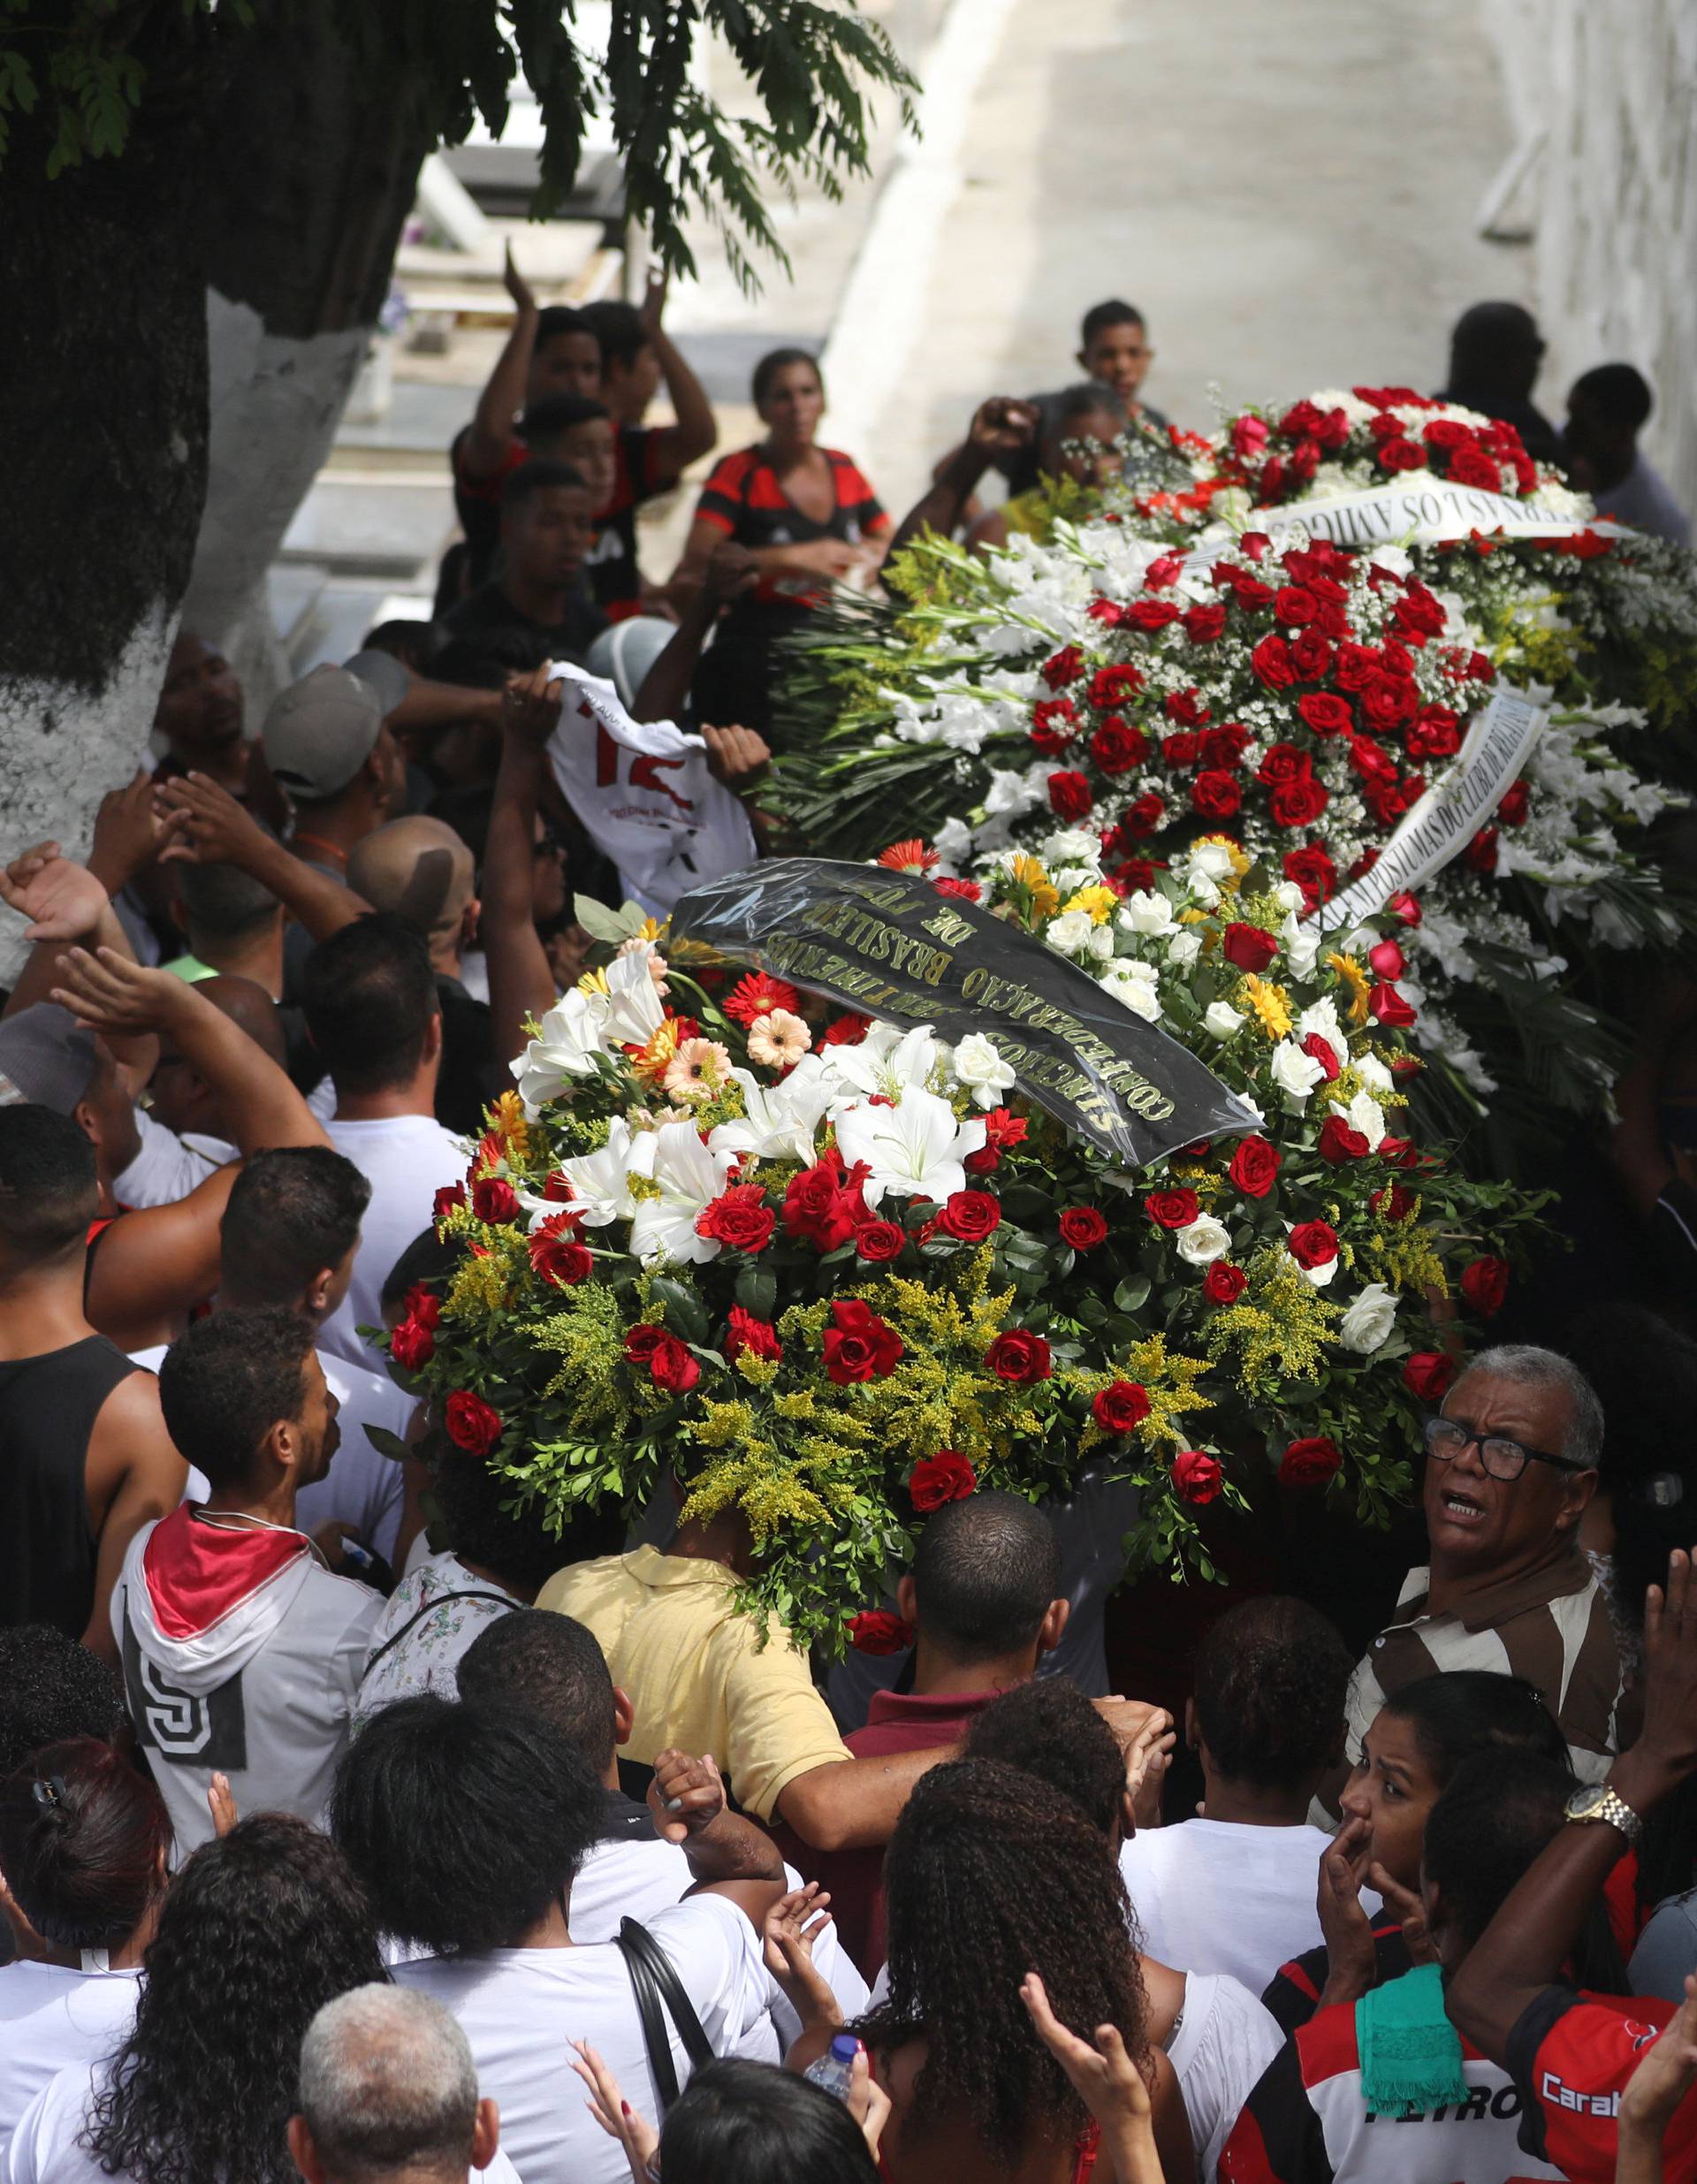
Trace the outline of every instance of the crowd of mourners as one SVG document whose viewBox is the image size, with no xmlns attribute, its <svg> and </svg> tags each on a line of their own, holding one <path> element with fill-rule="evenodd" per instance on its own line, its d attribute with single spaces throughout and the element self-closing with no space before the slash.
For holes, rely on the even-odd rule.
<svg viewBox="0 0 1697 2184">
<path fill-rule="evenodd" d="M 714 448 L 712 409 L 648 302 L 540 311 L 515 272 L 514 332 L 452 460 L 462 524 L 431 625 L 391 625 L 278 696 L 256 733 L 217 648 L 186 632 L 171 651 L 148 771 L 103 801 L 87 857 L 11 842 L 0 896 L 29 922 L 0 1039 L 0 2184 L 642 2184 L 999 2179 L 1012 2184 L 1487 2184 L 1697 2180 L 1697 1596 L 1684 1435 L 1697 1402 L 1697 1343 L 1637 1304 L 1526 1329 L 1434 1386 L 1411 1568 L 1299 1509 L 1259 1512 L 1298 1537 L 1280 1564 L 1225 1554 L 1226 1588 L 1117 1587 L 1137 1491 L 1089 1470 L 1054 1504 L 982 1490 L 932 1513 L 889 1599 L 912 1644 L 827 1667 L 737 1605 L 756 1549 L 740 1514 L 681 1518 L 681 1478 L 631 1528 L 596 1513 L 551 1534 L 370 1341 L 440 1296 L 455 1263 L 431 1221 L 527 1034 L 585 962 L 575 896 L 621 902 L 629 874 L 555 760 L 570 669 L 605 677 L 635 720 L 698 727 L 719 788 L 754 804 L 771 752 L 776 650 L 824 596 L 925 522 L 993 545 L 1128 461 L 1152 354 L 1141 315 L 1115 301 L 1086 315 L 1073 386 L 985 406 L 899 531 L 852 459 L 818 442 L 825 393 L 810 354 L 776 350 L 754 375 L 763 439 L 712 468 L 671 581 L 643 575 L 634 514 Z M 1449 394 L 1512 422 L 1627 522 L 1672 530 L 1682 521 L 1634 445 L 1648 391 L 1621 365 L 1579 381 L 1561 441 L 1530 403 L 1540 350 L 1526 314 L 1485 305 L 1457 325 Z M 643 422 L 662 382 L 674 422 Z"/>
</svg>

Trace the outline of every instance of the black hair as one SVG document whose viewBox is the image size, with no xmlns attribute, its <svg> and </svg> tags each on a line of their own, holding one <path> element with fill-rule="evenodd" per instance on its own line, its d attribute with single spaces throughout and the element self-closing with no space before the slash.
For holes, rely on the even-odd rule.
<svg viewBox="0 0 1697 2184">
<path fill-rule="evenodd" d="M 483 862 L 488 832 L 493 808 L 493 788 L 486 783 L 476 783 L 443 789 L 434 795 L 427 808 L 427 816 L 438 818 L 453 828 L 468 848 L 480 871 Z"/>
<path fill-rule="evenodd" d="M 337 1268 L 359 1240 L 361 1220 L 372 1196 L 369 1181 L 349 1160 L 323 1145 L 268 1149 L 250 1157 L 235 1176 L 221 1221 L 222 1282 L 243 1303 L 271 1303 L 293 1308 L 307 1282 L 323 1268 Z"/>
<path fill-rule="evenodd" d="M 305 1318 L 278 1307 L 232 1307 L 194 1321 L 168 1351 L 159 1367 L 159 1398 L 168 1434 L 180 1454 L 204 1474 L 215 1490 L 240 1486 L 252 1478 L 260 1443 L 275 1423 L 301 1419 L 306 1401 L 306 1361 L 312 1350 L 314 1328 Z"/>
<path fill-rule="evenodd" d="M 86 1737 L 111 1743 L 126 1716 L 122 1692 L 117 1676 L 100 1657 L 52 1625 L 36 1624 L 0 1628 L 0 1776 L 11 1775 L 34 1753 L 46 1745 Z"/>
<path fill-rule="evenodd" d="M 439 1016 L 440 1002 L 425 938 L 394 913 L 375 912 L 347 924 L 314 947 L 306 961 L 301 997 L 309 1036 L 339 1090 L 365 1093 L 406 1084 L 420 1066 L 432 1019 Z"/>
<path fill-rule="evenodd" d="M 599 1838 L 605 1817 L 605 1792 L 585 1760 L 556 1728 L 514 1707 L 455 1704 L 431 1693 L 398 1701 L 373 1716 L 340 1761 L 331 1805 L 331 1830 L 364 1883 L 381 1929 L 438 1953 L 511 1948 L 564 1897 L 585 1853 Z"/>
<path fill-rule="evenodd" d="M 1567 1769 L 1528 1750 L 1500 1747 L 1474 1754 L 1460 1765 L 1433 1807 L 1426 1823 L 1421 1859 L 1422 1877 L 1441 1892 L 1468 1946 L 1479 1939 L 1514 1886 L 1561 1825 L 1573 1781 Z"/>
<path fill-rule="evenodd" d="M 588 335 L 600 344 L 598 333 L 583 311 L 568 307 L 557 305 L 544 308 L 538 314 L 532 351 L 533 356 L 538 355 L 550 342 L 570 334 Z"/>
<path fill-rule="evenodd" d="M 1481 390 L 1517 398 L 1530 395 L 1545 346 L 1533 315 L 1522 304 L 1489 301 L 1469 307 L 1455 323 L 1450 336 L 1449 387 L 1461 392 Z"/>
<path fill-rule="evenodd" d="M 587 422 L 612 417 L 605 405 L 594 398 L 567 392 L 545 396 L 525 409 L 519 429 L 521 438 L 531 449 L 540 451 L 542 442 Z"/>
<path fill-rule="evenodd" d="M 1293 1597 L 1267 1597 L 1244 1602 L 1217 1618 L 1199 1648 L 1194 1669 L 1194 1721 L 1215 1768 L 1223 1777 L 1277 1790 L 1294 1791 L 1336 1760 L 1343 1743 L 1345 1696 L 1354 1664 L 1336 1627 L 1313 1606 Z"/>
<path fill-rule="evenodd" d="M 912 1571 L 917 1622 L 927 1640 L 964 1660 L 999 1658 L 1033 1644 L 1046 1610 L 1061 1591 L 1061 1551 L 1052 1522 L 1042 1511 L 1016 1494 L 984 1490 L 943 1506 L 930 1516 L 916 1546 Z"/>
<path fill-rule="evenodd" d="M 363 639 L 359 650 L 384 651 L 421 674 L 433 673 L 431 663 L 443 641 L 439 628 L 434 620 L 394 617 L 373 626 Z"/>
<path fill-rule="evenodd" d="M 790 2184 L 802 2178 L 809 2184 L 874 2184 L 879 2173 L 863 2134 L 845 2104 L 802 2076 L 771 2063 L 727 2058 L 712 2060 L 696 2071 L 665 2119 L 658 2159 L 667 2184 Z"/>
<path fill-rule="evenodd" d="M 461 1239 L 440 1237 L 433 1225 L 415 1237 L 403 1250 L 384 1277 L 380 1292 L 380 1304 L 384 1310 L 401 1304 L 413 1288 L 422 1284 L 438 1293 L 443 1291 L 466 1255 L 466 1245 Z"/>
<path fill-rule="evenodd" d="M 1056 2017 L 1077 2030 L 1114 2022 L 1135 2060 L 1146 2058 L 1146 2005 L 1120 1868 L 1102 1833 L 1077 1804 L 1031 1775 L 988 1761 L 945 1762 L 921 1777 L 896 1824 L 886 1861 L 889 1990 L 887 1999 L 855 2028 L 881 2055 L 923 2036 L 926 2051 L 903 2128 L 919 2129 L 943 2110 L 970 2117 L 998 2161 L 1013 2161 L 1039 2129 L 1074 2138 L 1088 2126 L 1088 2112 L 1038 2036 L 1018 1993 L 1024 1975 L 1034 1968 L 1043 1978 Z"/>
<path fill-rule="evenodd" d="M 1112 388 L 1100 382 L 1088 381 L 1077 384 L 1061 392 L 1054 404 L 1054 430 L 1065 438 L 1064 427 L 1083 417 L 1105 414 L 1123 423 L 1129 414 L 1123 399 Z"/>
<path fill-rule="evenodd" d="M 430 1465 L 433 1495 L 450 1547 L 463 1562 L 486 1569 L 515 1591 L 534 1591 L 566 1564 L 617 1553 L 622 1549 L 625 1526 L 617 1502 L 578 1512 L 556 1533 L 551 1532 L 536 1500 L 523 1501 L 519 1485 L 480 1457 L 460 1449 L 433 1426 L 421 1443 L 419 1452 Z"/>
<path fill-rule="evenodd" d="M 1483 1670 L 1458 1670 L 1430 1675 L 1405 1685 L 1385 1701 L 1385 1710 L 1410 1724 L 1425 1765 L 1442 1790 L 1465 1761 L 1481 1752 L 1500 1748 L 1525 1750 L 1571 1770 L 1571 1758 L 1562 1731 L 1533 1686 L 1524 1678 Z"/>
<path fill-rule="evenodd" d="M 1105 1836 L 1115 1836 L 1123 1815 L 1126 1763 L 1119 1741 L 1090 1700 L 1067 1677 L 1043 1677 L 1004 1693 L 979 1712 L 969 1724 L 963 1757 L 998 1762 L 1038 1777 L 1077 1803 Z"/>
<path fill-rule="evenodd" d="M 502 488 L 500 503 L 503 514 L 518 511 L 541 492 L 554 489 L 588 491 L 587 483 L 580 471 L 568 463 L 535 456 L 510 475 Z"/>
<path fill-rule="evenodd" d="M 784 369 L 796 365 L 805 365 L 812 369 L 823 392 L 823 380 L 818 355 L 806 348 L 788 345 L 769 351 L 758 360 L 754 368 L 751 383 L 752 401 L 757 409 L 764 402 L 778 373 Z"/>
<path fill-rule="evenodd" d="M 580 315 L 587 329 L 593 333 L 600 347 L 604 367 L 615 361 L 628 367 L 652 339 L 637 307 L 618 299 L 604 298 L 582 307 Z"/>
<path fill-rule="evenodd" d="M 281 905 L 278 895 L 243 869 L 230 864 L 181 864 L 178 868 L 178 882 L 182 905 L 191 931 L 220 940 L 237 940 L 274 918 Z"/>
<path fill-rule="evenodd" d="M 567 1614 L 522 1608 L 490 1622 L 461 1656 L 457 1668 L 459 1696 L 470 1704 L 500 1703 L 504 1694 L 565 1736 L 599 1777 L 604 1775 L 615 1753 L 613 1679 L 599 1642 L 585 1626 Z"/>
<path fill-rule="evenodd" d="M 1570 391 L 1570 405 L 1577 397 L 1588 402 L 1608 423 L 1634 433 L 1649 419 L 1655 400 L 1648 383 L 1634 366 L 1625 362 L 1611 362 L 1597 366 L 1579 376 Z"/>
<path fill-rule="evenodd" d="M 250 2184 L 295 2184 L 285 2133 L 296 2103 L 300 2041 L 320 2006 L 354 1987 L 388 1980 L 369 1910 L 343 1856 L 327 1838 L 296 1816 L 261 1813 L 197 1849 L 164 1898 L 131 2031 L 97 2088 L 80 2143 L 111 2174 L 145 2184 L 205 2184 L 222 2177 Z"/>
<path fill-rule="evenodd" d="M 1080 346 L 1086 350 L 1098 335 L 1118 324 L 1133 323 L 1142 330 L 1146 324 L 1144 316 L 1136 307 L 1118 299 L 1111 299 L 1094 305 L 1086 311 L 1081 323 Z"/>
<path fill-rule="evenodd" d="M 156 1788 L 108 1742 L 87 1736 L 45 1746 L 0 1784 L 0 1872 L 30 1925 L 51 1945 L 112 1950 L 129 1939 L 160 1889 L 172 1837 L 171 1823 Z"/>
<path fill-rule="evenodd" d="M 82 1242 L 98 1206 L 98 1176 L 94 1145 L 73 1118 L 32 1102 L 0 1106 L 0 1237 L 17 1254 L 34 1259 L 60 1256 Z"/>
</svg>

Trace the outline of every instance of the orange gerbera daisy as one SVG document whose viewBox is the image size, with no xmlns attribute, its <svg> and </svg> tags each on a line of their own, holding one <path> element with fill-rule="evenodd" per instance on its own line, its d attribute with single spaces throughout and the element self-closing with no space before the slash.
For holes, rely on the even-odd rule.
<svg viewBox="0 0 1697 2184">
<path fill-rule="evenodd" d="M 876 861 L 880 866 L 898 871 L 924 875 L 934 868 L 939 861 L 938 853 L 918 838 L 909 838 L 892 844 L 880 854 Z"/>
</svg>

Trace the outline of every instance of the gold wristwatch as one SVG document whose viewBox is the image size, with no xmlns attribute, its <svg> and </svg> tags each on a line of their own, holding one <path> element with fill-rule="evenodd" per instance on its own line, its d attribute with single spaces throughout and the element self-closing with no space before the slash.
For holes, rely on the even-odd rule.
<svg viewBox="0 0 1697 2184">
<path fill-rule="evenodd" d="M 1578 1823 L 1603 1823 L 1615 1827 L 1630 1844 L 1636 1845 L 1641 1833 L 1642 1823 L 1638 1815 L 1608 1784 L 1595 1784 L 1582 1786 L 1570 1796 L 1564 1808 L 1566 1822 Z"/>
</svg>

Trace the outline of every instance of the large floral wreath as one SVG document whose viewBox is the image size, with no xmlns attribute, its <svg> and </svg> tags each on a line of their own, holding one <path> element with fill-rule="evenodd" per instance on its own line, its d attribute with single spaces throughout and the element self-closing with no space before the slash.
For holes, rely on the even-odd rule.
<svg viewBox="0 0 1697 2184">
<path fill-rule="evenodd" d="M 1183 1148 L 1149 1173 L 1127 1175 L 1022 1095 L 994 1043 L 830 1014 L 757 969 L 713 995 L 649 927 L 547 1015 L 459 1185 L 438 1198 L 438 1228 L 464 1252 L 441 1291 L 416 1291 L 391 1343 L 393 1363 L 428 1389 L 451 1439 L 483 1457 L 555 1526 L 593 1507 L 637 1511 L 676 1467 L 689 1482 L 688 1514 L 743 1511 L 759 1556 L 747 1603 L 831 1646 L 909 1552 L 917 1518 L 981 1483 L 1040 1497 L 1100 1461 L 1144 1490 L 1131 1566 L 1212 1574 L 1197 1512 L 1221 1495 L 1241 1503 L 1274 1475 L 1286 1488 L 1334 1488 L 1371 1520 L 1405 1491 L 1420 1412 L 1447 1385 L 1457 1325 L 1499 1308 L 1527 1209 L 1506 1187 L 1477 1184 L 1409 1130 L 1404 1088 L 1422 1066 L 1404 1047 L 1404 925 L 1396 911 L 1320 947 L 1301 920 L 1303 887 L 1212 836 L 1127 894 L 1085 833 L 1057 841 L 1050 864 L 1009 850 L 978 884 L 938 878 L 940 891 L 975 895 L 1091 972 L 1109 993 L 1193 1049 L 1263 1117 L 1252 1133 Z"/>
<path fill-rule="evenodd" d="M 824 854 L 871 856 L 886 845 L 892 808 L 924 826 L 952 872 L 972 873 L 1011 844 L 1037 848 L 1059 821 L 1089 832 L 1114 879 L 1138 887 L 1201 833 L 1225 829 L 1245 853 L 1299 887 L 1311 914 L 1371 866 L 1411 807 L 1455 768 L 1470 719 L 1499 687 L 1514 686 L 1549 709 L 1549 725 L 1458 857 L 1422 888 L 1423 923 L 1404 942 L 1435 1122 L 1457 1133 L 1494 1107 L 1511 1134 L 1595 1100 L 1620 1058 L 1596 965 L 1604 950 L 1667 947 L 1697 925 L 1689 884 L 1655 856 L 1653 826 L 1682 795 L 1676 726 L 1697 682 L 1697 582 L 1688 554 L 1588 521 L 1588 505 L 1530 461 L 1511 428 L 1397 389 L 1361 389 L 1232 418 L 1212 441 L 1176 435 L 1167 479 L 1114 496 L 1092 516 L 982 560 L 933 537 L 921 540 L 892 572 L 906 604 L 854 607 L 795 663 L 786 800 L 796 832 Z M 1484 514 L 1353 549 L 1320 536 L 1324 506 L 1392 485 L 1465 489 Z"/>
</svg>

